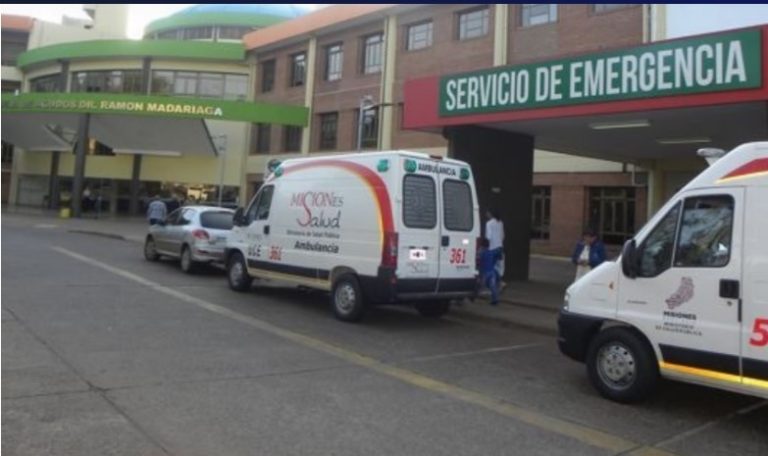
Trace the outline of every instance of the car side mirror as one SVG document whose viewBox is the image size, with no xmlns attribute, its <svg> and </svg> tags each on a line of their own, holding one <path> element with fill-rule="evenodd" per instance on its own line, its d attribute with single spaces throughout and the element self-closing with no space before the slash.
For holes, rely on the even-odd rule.
<svg viewBox="0 0 768 456">
<path fill-rule="evenodd" d="M 238 207 L 235 212 L 233 216 L 233 225 L 236 226 L 244 226 L 246 223 L 244 212 L 244 210 L 242 207 Z"/>
<path fill-rule="evenodd" d="M 632 279 L 637 278 L 637 264 L 636 257 L 637 253 L 636 242 L 634 239 L 630 239 L 624 244 L 621 255 L 621 261 L 622 271 L 625 276 Z"/>
</svg>

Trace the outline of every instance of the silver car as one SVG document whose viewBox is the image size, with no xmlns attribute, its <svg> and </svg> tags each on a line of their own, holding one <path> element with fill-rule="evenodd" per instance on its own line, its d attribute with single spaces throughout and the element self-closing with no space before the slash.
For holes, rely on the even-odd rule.
<svg viewBox="0 0 768 456">
<path fill-rule="evenodd" d="M 162 256 L 166 256 L 180 259 L 181 269 L 187 273 L 192 273 L 201 263 L 222 262 L 228 235 L 232 228 L 234 211 L 225 208 L 202 206 L 184 206 L 170 213 L 163 222 L 150 226 L 145 242 L 144 251 L 145 258 L 150 261 L 157 261 Z"/>
</svg>

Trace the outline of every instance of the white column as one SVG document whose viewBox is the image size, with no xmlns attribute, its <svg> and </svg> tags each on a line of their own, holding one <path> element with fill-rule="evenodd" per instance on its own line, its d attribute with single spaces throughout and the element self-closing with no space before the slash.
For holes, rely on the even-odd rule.
<svg viewBox="0 0 768 456">
<path fill-rule="evenodd" d="M 392 145 L 394 118 L 394 91 L 396 63 L 397 41 L 397 17 L 393 15 L 386 18 L 384 25 L 385 34 L 384 39 L 385 43 L 383 69 L 381 78 L 379 115 L 380 115 L 379 149 L 386 150 L 391 149 Z"/>
<path fill-rule="evenodd" d="M 494 41 L 493 66 L 502 66 L 508 64 L 508 51 L 509 37 L 508 33 L 509 25 L 509 4 L 494 4 Z"/>
</svg>

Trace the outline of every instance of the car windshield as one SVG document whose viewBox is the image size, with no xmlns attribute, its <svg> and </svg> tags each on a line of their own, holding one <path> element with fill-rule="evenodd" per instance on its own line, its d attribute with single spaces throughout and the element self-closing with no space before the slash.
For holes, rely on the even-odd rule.
<svg viewBox="0 0 768 456">
<path fill-rule="evenodd" d="M 208 211 L 201 213 L 200 219 L 202 227 L 212 229 L 231 230 L 233 226 L 233 213 L 224 211 Z"/>
</svg>

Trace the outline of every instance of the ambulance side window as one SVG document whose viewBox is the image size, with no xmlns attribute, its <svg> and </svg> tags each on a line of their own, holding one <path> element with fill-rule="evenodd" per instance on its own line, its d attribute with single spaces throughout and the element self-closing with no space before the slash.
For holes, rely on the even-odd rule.
<svg viewBox="0 0 768 456">
<path fill-rule="evenodd" d="M 443 185 L 444 217 L 444 225 L 447 230 L 468 232 L 472 230 L 474 221 L 472 194 L 471 187 L 465 182 L 454 180 L 444 180 Z"/>
<path fill-rule="evenodd" d="M 675 237 L 680 208 L 680 202 L 670 210 L 651 232 L 639 248 L 638 263 L 638 277 L 655 277 L 671 267 L 675 241 Z"/>
<path fill-rule="evenodd" d="M 269 213 L 271 205 L 274 188 L 275 187 L 270 185 L 263 188 L 259 199 L 255 206 L 254 220 L 265 220 L 269 218 Z"/>
<path fill-rule="evenodd" d="M 252 201 L 245 215 L 246 215 L 247 225 L 257 220 L 264 220 L 268 219 L 273 194 L 274 186 L 270 185 L 261 188 L 259 192 Z"/>
<path fill-rule="evenodd" d="M 403 222 L 407 228 L 434 229 L 437 222 L 437 208 L 435 182 L 433 178 L 429 176 L 425 176 L 409 174 L 404 177 L 403 184 L 403 201 L 402 212 Z"/>
<path fill-rule="evenodd" d="M 728 264 L 730 257 L 733 221 L 734 201 L 730 195 L 712 195 L 685 199 L 678 237 L 674 263 L 675 267 L 722 267 Z"/>
</svg>

